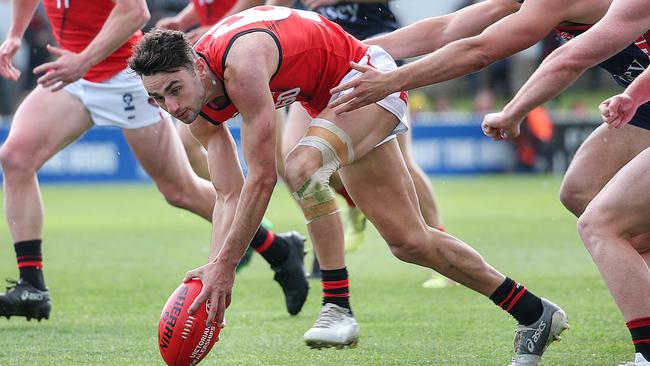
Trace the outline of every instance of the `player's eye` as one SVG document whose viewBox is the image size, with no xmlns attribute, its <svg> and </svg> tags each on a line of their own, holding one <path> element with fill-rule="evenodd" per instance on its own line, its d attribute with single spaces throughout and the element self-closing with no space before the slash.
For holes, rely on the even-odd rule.
<svg viewBox="0 0 650 366">
<path fill-rule="evenodd" d="M 180 89 L 180 87 L 176 87 L 172 89 L 171 92 L 172 95 L 179 95 L 181 87 Z"/>
<path fill-rule="evenodd" d="M 153 99 L 157 102 L 162 102 L 164 101 L 164 97 L 162 96 L 154 96 Z"/>
</svg>

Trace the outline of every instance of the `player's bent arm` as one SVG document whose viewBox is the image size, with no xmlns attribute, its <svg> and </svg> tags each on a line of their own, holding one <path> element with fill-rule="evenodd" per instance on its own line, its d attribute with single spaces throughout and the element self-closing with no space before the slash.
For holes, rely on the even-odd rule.
<svg viewBox="0 0 650 366">
<path fill-rule="evenodd" d="M 453 42 L 433 53 L 415 62 L 406 65 L 388 74 L 392 74 L 390 82 L 395 83 L 395 91 L 406 90 L 437 83 L 479 71 L 495 62 L 510 56 L 533 45 L 542 39 L 567 17 L 564 12 L 564 0 L 526 1 L 518 11 L 498 21 L 487 28 L 479 35 Z"/>
<path fill-rule="evenodd" d="M 86 61 L 89 65 L 95 65 L 100 62 L 111 54 L 121 46 L 138 30 L 149 20 L 150 16 L 145 0 L 113 0 L 116 4 L 106 20 L 100 31 L 91 42 L 80 54 Z"/>
<path fill-rule="evenodd" d="M 477 35 L 489 26 L 504 17 L 517 11 L 521 6 L 516 0 L 487 0 L 463 8 L 453 13 L 447 15 L 425 19 L 385 35 L 365 40 L 364 43 L 378 45 L 385 49 L 394 59 L 401 59 L 423 55 L 434 51 L 453 41 Z"/>
<path fill-rule="evenodd" d="M 240 195 L 244 183 L 244 179 L 234 140 L 225 123 L 216 127 L 200 116 L 190 125 L 191 132 L 206 149 L 208 154 L 208 164 L 212 183 L 215 188 L 217 195 L 212 220 L 213 225 L 209 258 L 209 262 L 213 261 L 223 246 L 226 237 L 232 224 Z"/>
<path fill-rule="evenodd" d="M 224 75 L 225 89 L 232 102 L 238 109 L 243 119 L 241 130 L 241 138 L 244 156 L 248 167 L 248 173 L 244 183 L 233 222 L 222 251 L 218 255 L 216 261 L 235 268 L 261 222 L 277 180 L 275 156 L 276 135 L 274 103 L 269 88 L 269 81 L 279 65 L 279 51 L 275 42 L 266 32 L 253 32 L 238 38 L 232 45 L 226 58 Z"/>
<path fill-rule="evenodd" d="M 629 85 L 624 92 L 627 95 L 631 98 L 635 105 L 635 109 L 642 104 L 650 101 L 650 69 L 647 69 Z"/>
<path fill-rule="evenodd" d="M 503 111 L 504 117 L 510 121 L 521 121 L 529 111 L 558 95 L 569 86 L 588 68 L 596 65 L 624 49 L 647 30 L 650 19 L 650 10 L 644 0 L 615 0 L 602 19 L 587 31 L 551 53 L 522 87 L 510 103 L 505 106 Z"/>
</svg>

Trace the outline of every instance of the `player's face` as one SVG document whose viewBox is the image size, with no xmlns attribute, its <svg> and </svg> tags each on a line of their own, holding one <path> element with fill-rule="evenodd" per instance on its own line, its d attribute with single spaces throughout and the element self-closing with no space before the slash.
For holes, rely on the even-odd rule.
<svg viewBox="0 0 650 366">
<path fill-rule="evenodd" d="M 160 73 L 142 77 L 144 86 L 151 97 L 165 110 L 177 119 L 187 124 L 192 123 L 198 116 L 203 103 L 204 91 L 200 80 L 196 72 L 181 68 L 180 70 L 170 73 Z"/>
</svg>

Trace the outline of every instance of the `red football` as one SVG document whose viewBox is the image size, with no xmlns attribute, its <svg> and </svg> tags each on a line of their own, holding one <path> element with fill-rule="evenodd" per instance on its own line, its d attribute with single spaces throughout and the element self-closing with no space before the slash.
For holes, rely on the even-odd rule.
<svg viewBox="0 0 650 366">
<path fill-rule="evenodd" d="M 202 289 L 202 282 L 198 280 L 192 280 L 180 285 L 172 294 L 163 308 L 158 327 L 158 338 L 159 350 L 165 362 L 171 366 L 190 366 L 198 364 L 208 353 L 218 340 L 220 329 L 214 321 L 209 327 L 205 326 L 210 302 L 203 303 L 193 315 L 188 315 L 187 310 Z"/>
</svg>

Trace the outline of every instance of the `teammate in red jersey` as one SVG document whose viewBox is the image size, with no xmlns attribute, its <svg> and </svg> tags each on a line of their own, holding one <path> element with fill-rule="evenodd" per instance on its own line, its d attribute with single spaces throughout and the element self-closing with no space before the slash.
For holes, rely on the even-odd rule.
<svg viewBox="0 0 650 366">
<path fill-rule="evenodd" d="M 186 280 L 196 277 L 203 279 L 204 288 L 190 308 L 195 310 L 205 299 L 212 301 L 208 320 L 223 321 L 224 311 L 230 303 L 236 265 L 265 210 L 277 180 L 275 154 L 276 142 L 275 109 L 299 101 L 313 118 L 305 135 L 289 154 L 285 165 L 288 184 L 308 223 L 310 234 L 322 268 L 336 272 L 338 278 L 323 283 L 323 307 L 315 325 L 303 335 L 306 343 L 313 347 L 342 346 L 357 343 L 358 327 L 349 304 L 349 283 L 343 254 L 343 232 L 338 208 L 328 185 L 329 175 L 338 170 L 351 196 L 386 240 L 395 256 L 403 260 L 431 268 L 486 296 L 514 316 L 520 324 L 517 339 L 529 346 L 517 348 L 517 359 L 538 360 L 544 350 L 567 326 L 566 313 L 547 300 L 539 298 L 511 279 L 500 274 L 469 246 L 456 238 L 426 226 L 419 209 L 413 184 L 402 158 L 394 136 L 407 128 L 403 116 L 406 106 L 404 93 L 393 93 L 377 103 L 338 117 L 327 105 L 330 99 L 329 89 L 359 75 L 348 66 L 350 61 L 395 69 L 395 62 L 379 47 L 368 47 L 316 13 L 266 6 L 251 9 L 226 18 L 200 39 L 193 49 L 180 32 L 155 30 L 147 34 L 135 49 L 129 64 L 142 78 L 148 92 L 161 106 L 183 122 L 191 123 L 192 132 L 208 150 L 210 170 L 219 173 L 212 176 L 213 183 L 223 201 L 217 203 L 229 222 L 214 223 L 213 245 L 222 249 L 213 261 L 187 273 Z M 235 147 L 225 121 L 243 119 L 241 130 L 243 149 L 249 170 L 245 180 L 240 168 Z"/>
<path fill-rule="evenodd" d="M 38 80 L 39 84 L 20 105 L 16 113 L 7 139 L 0 150 L 0 161 L 3 167 L 6 218 L 14 241 L 20 275 L 19 281 L 7 292 L 0 295 L 0 316 L 23 316 L 41 319 L 49 316 L 51 304 L 42 271 L 41 239 L 44 215 L 36 172 L 50 157 L 80 136 L 95 124 L 119 127 L 140 163 L 169 203 L 191 211 L 208 220 L 219 220 L 220 212 L 214 211 L 215 193 L 209 182 L 193 174 L 168 114 L 160 110 L 149 98 L 139 77 L 127 68 L 127 58 L 132 54 L 132 47 L 142 35 L 139 29 L 149 18 L 145 0 L 105 0 L 73 2 L 66 0 L 45 0 L 44 5 L 59 47 L 47 47 L 57 59 L 37 67 L 34 72 L 42 75 Z M 289 312 L 297 313 L 304 303 L 308 288 L 302 267 L 303 240 L 295 234 L 276 236 L 260 227 L 252 244 L 271 264 L 285 293 Z M 11 62 L 20 45 L 22 36 L 39 2 L 38 0 L 14 2 L 11 28 L 6 40 L 0 47 L 0 76 L 16 81 L 20 74 Z M 217 254 L 211 249 L 211 259 Z"/>
</svg>

